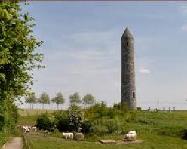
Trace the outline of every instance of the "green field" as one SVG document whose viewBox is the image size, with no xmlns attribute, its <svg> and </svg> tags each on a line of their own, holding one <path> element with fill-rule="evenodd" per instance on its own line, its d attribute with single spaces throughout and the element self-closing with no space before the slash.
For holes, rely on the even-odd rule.
<svg viewBox="0 0 187 149">
<path fill-rule="evenodd" d="M 123 149 L 121 148 L 135 149 L 187 149 L 187 140 L 184 140 L 180 137 L 182 136 L 182 132 L 187 126 L 187 111 L 163 112 L 152 112 L 138 111 L 132 121 L 131 119 L 127 120 L 128 115 L 127 117 L 116 116 L 115 119 L 118 118 L 120 123 L 124 130 L 128 131 L 129 130 L 136 130 L 138 135 L 138 139 L 144 142 L 140 144 L 134 144 L 128 145 L 122 144 L 118 145 L 112 144 L 114 145 L 107 145 L 99 144 L 98 141 L 100 139 L 112 139 L 119 140 L 123 139 L 123 134 L 118 134 L 114 133 L 110 134 L 105 133 L 105 134 L 86 136 L 85 141 L 78 142 L 74 141 L 67 141 L 63 139 L 61 133 L 59 132 L 52 133 L 44 137 L 42 134 L 35 135 L 29 134 L 25 137 L 27 144 L 30 148 L 35 149 L 59 149 L 63 148 L 74 149 Z M 34 124 L 37 117 L 35 114 L 31 116 L 21 116 L 19 120 L 19 124 L 26 124 L 30 123 Z"/>
<path fill-rule="evenodd" d="M 47 113 L 45 112 L 50 113 L 52 113 L 56 110 L 47 110 L 43 109 L 45 110 L 39 109 L 35 110 L 29 109 L 18 109 L 19 115 L 22 116 L 37 116 L 43 113 Z"/>
<path fill-rule="evenodd" d="M 29 139 L 31 148 L 36 149 L 60 149 L 64 148 L 71 149 L 122 149 L 126 148 L 131 149 L 186 149 L 187 147 L 187 142 L 183 141 L 182 141 L 179 139 L 174 138 L 170 137 L 160 137 L 153 135 L 148 136 L 144 138 L 144 143 L 140 144 L 133 144 L 129 145 L 121 144 L 114 144 L 106 145 L 100 144 L 97 142 L 92 142 L 84 141 L 80 142 L 72 141 L 65 141 L 64 139 L 53 137 L 47 137 L 31 136 L 27 136 L 27 139 Z"/>
</svg>

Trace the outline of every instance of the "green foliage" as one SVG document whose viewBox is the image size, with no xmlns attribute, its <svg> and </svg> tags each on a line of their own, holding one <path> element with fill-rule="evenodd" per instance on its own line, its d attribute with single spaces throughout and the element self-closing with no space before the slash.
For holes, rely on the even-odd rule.
<svg viewBox="0 0 187 149">
<path fill-rule="evenodd" d="M 69 117 L 68 112 L 64 112 L 60 111 L 55 113 L 54 114 L 55 120 L 55 124 L 57 129 L 62 132 L 65 131 L 69 131 L 70 130 L 69 127 Z"/>
<path fill-rule="evenodd" d="M 85 106 L 88 105 L 93 105 L 95 101 L 95 100 L 94 96 L 90 94 L 86 94 L 82 99 L 82 101 Z"/>
<path fill-rule="evenodd" d="M 45 123 L 48 124 L 53 128 L 56 128 L 61 132 L 73 131 L 77 132 L 81 131 L 80 127 L 84 133 L 88 133 L 92 132 L 92 123 L 88 121 L 83 121 L 82 117 L 82 113 L 80 108 L 74 105 L 72 105 L 70 109 L 67 111 L 59 111 L 55 112 L 52 116 L 54 116 L 54 120 L 50 121 L 51 123 Z M 41 121 L 41 118 L 46 120 L 48 122 L 49 118 L 49 116 L 47 115 L 41 115 L 37 120 L 37 126 L 40 127 L 42 126 L 38 125 L 43 123 L 43 121 Z M 51 125 L 52 123 L 53 125 L 52 127 Z M 46 118 L 47 116 L 48 118 Z"/>
<path fill-rule="evenodd" d="M 141 111 L 143 109 L 141 107 L 137 107 L 137 111 Z"/>
<path fill-rule="evenodd" d="M 71 106 L 72 105 L 77 105 L 81 103 L 81 98 L 78 92 L 75 92 L 75 93 L 69 96 Z"/>
<path fill-rule="evenodd" d="M 34 102 L 35 104 L 37 100 L 35 93 L 33 92 L 29 94 L 28 97 L 25 98 L 25 102 L 31 104 L 33 106 Z M 33 109 L 33 107 L 31 108 Z"/>
<path fill-rule="evenodd" d="M 0 115 L 0 130 L 1 132 L 4 125 L 5 121 L 5 119 L 3 115 Z"/>
<path fill-rule="evenodd" d="M 37 128 L 41 130 L 45 130 L 52 131 L 54 129 L 54 125 L 52 120 L 49 118 L 47 114 L 41 114 L 43 115 L 39 116 L 36 122 L 36 124 Z"/>
<path fill-rule="evenodd" d="M 69 122 L 70 130 L 73 131 L 74 131 L 78 132 L 81 127 L 83 116 L 83 112 L 82 114 L 81 108 L 74 104 L 72 104 L 69 108 L 68 110 L 69 114 Z"/>
<path fill-rule="evenodd" d="M 122 103 L 121 105 L 120 103 L 121 109 L 123 112 L 128 112 L 128 107 L 127 103 Z"/>
<path fill-rule="evenodd" d="M 90 121 L 86 120 L 87 121 L 83 121 L 81 126 L 82 130 L 83 133 L 87 134 L 93 132 L 93 125 Z"/>
<path fill-rule="evenodd" d="M 0 33 L 1 31 L 0 38 L 0 105 L 1 125 L 5 133 L 5 134 L 9 134 L 13 130 L 15 129 L 15 123 L 16 125 L 18 115 L 16 106 L 14 105 L 15 101 L 19 100 L 21 96 L 23 96 L 30 92 L 30 86 L 33 84 L 32 79 L 32 70 L 36 68 L 40 68 L 43 55 L 39 53 L 37 53 L 36 48 L 40 46 L 43 43 L 39 41 L 34 37 L 32 28 L 34 24 L 32 16 L 31 18 L 28 13 L 23 14 L 19 5 L 16 1 L 12 2 L 0 2 Z"/>
<path fill-rule="evenodd" d="M 75 148 L 79 149 L 101 148 L 106 149 L 110 148 L 113 149 L 117 148 L 121 149 L 125 147 L 128 148 L 138 148 L 136 149 L 142 148 L 148 149 L 152 148 L 157 149 L 157 148 L 162 149 L 169 149 L 174 148 L 178 149 L 187 148 L 185 137 L 182 140 L 182 136 L 185 136 L 186 133 L 187 113 L 186 111 L 164 112 L 160 111 L 156 112 L 143 111 L 137 111 L 134 115 L 133 111 L 125 112 L 112 108 L 105 107 L 108 109 L 114 110 L 115 114 L 113 118 L 108 118 L 111 117 L 107 114 L 104 116 L 99 118 L 91 117 L 87 117 L 88 121 L 92 125 L 93 131 L 85 135 L 85 139 L 88 141 L 79 142 L 71 141 L 71 142 L 58 138 L 50 137 L 54 135 L 48 137 L 38 136 L 30 136 L 33 144 L 33 148 L 38 148 L 36 149 L 43 148 Z M 144 140 L 143 144 L 123 145 L 125 144 L 119 145 L 116 144 L 112 145 L 101 145 L 94 142 L 103 139 L 110 139 L 119 140 L 123 139 L 124 134 L 131 130 L 136 130 L 138 135 L 138 140 Z M 61 111 L 62 117 L 64 117 L 63 114 L 67 117 L 69 112 Z M 59 132 L 57 137 L 62 137 Z M 82 123 L 82 129 L 84 122 L 88 123 L 84 120 Z M 91 110 L 87 108 L 85 112 Z"/>
<path fill-rule="evenodd" d="M 31 34 L 33 33 L 32 28 L 34 26 L 33 19 L 28 14 L 24 14 L 18 13 L 21 11 L 20 6 L 16 3 L 0 3 L 0 19 L 1 17 L 0 26 L 1 33 L 0 36 L 0 70 L 1 76 L 0 85 L 1 83 L 0 92 L 0 99 L 6 99 L 8 94 L 11 98 L 24 95 L 29 89 L 29 85 L 32 84 L 32 77 L 30 71 L 37 67 L 41 67 L 40 63 L 42 59 L 42 55 L 36 52 L 35 49 L 41 45 L 41 42 L 38 42 L 36 38 Z"/>
<path fill-rule="evenodd" d="M 50 103 L 50 99 L 49 95 L 45 92 L 43 92 L 38 100 L 38 102 L 42 104 L 43 106 L 44 109 L 44 104 L 49 104 Z"/>
<path fill-rule="evenodd" d="M 108 108 L 104 102 L 100 102 L 102 103 L 97 103 L 89 108 L 85 110 L 85 118 L 88 119 L 97 119 L 102 117 L 106 117 L 113 118 L 115 115 L 116 110 L 112 108 Z"/>
<path fill-rule="evenodd" d="M 56 96 L 56 98 L 55 96 L 52 100 L 52 102 L 57 104 L 57 110 L 58 108 L 59 104 L 64 104 L 65 100 L 62 93 L 60 92 L 58 92 Z"/>
<path fill-rule="evenodd" d="M 187 129 L 184 129 L 181 131 L 182 135 L 182 139 L 187 140 Z"/>
<path fill-rule="evenodd" d="M 108 133 L 112 133 L 117 132 L 120 130 L 120 125 L 118 121 L 114 119 L 109 119 L 108 121 L 107 119 L 105 123 Z"/>
</svg>

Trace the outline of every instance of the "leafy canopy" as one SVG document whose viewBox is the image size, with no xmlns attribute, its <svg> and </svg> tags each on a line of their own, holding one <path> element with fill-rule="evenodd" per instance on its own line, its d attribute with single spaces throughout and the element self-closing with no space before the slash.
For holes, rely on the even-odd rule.
<svg viewBox="0 0 187 149">
<path fill-rule="evenodd" d="M 78 92 L 75 92 L 75 93 L 69 96 L 71 106 L 73 104 L 75 104 L 76 105 L 81 103 L 81 98 Z"/>
<path fill-rule="evenodd" d="M 36 103 L 37 99 L 35 93 L 33 91 L 32 93 L 27 96 L 29 97 L 26 97 L 26 101 L 25 99 L 26 103 Z"/>
<path fill-rule="evenodd" d="M 53 102 L 57 104 L 58 106 L 58 104 L 62 104 L 66 101 L 65 100 L 62 93 L 60 92 L 58 92 L 56 96 L 56 97 L 53 98 L 52 101 Z"/>
<path fill-rule="evenodd" d="M 82 99 L 83 104 L 88 105 L 93 105 L 95 101 L 95 100 L 94 96 L 90 94 L 86 94 Z"/>
<path fill-rule="evenodd" d="M 0 108 L 0 114 L 4 120 L 3 122 L 4 124 L 3 128 L 5 131 L 3 132 L 9 133 L 10 129 L 15 129 L 15 125 L 17 121 L 17 109 L 14 103 L 14 101 L 27 94 L 30 92 L 31 88 L 30 88 L 33 83 L 32 80 L 32 70 L 35 68 L 40 68 L 43 55 L 37 52 L 37 49 L 42 43 L 35 38 L 33 34 L 33 28 L 34 24 L 33 19 L 28 13 L 22 13 L 19 3 L 15 0 L 11 1 L 6 0 L 6 2 L 0 2 Z"/>
<path fill-rule="evenodd" d="M 43 92 L 40 97 L 39 99 L 39 103 L 44 104 L 49 104 L 50 103 L 50 99 L 49 95 L 45 92 Z"/>
<path fill-rule="evenodd" d="M 21 9 L 18 3 L 2 2 L 0 5 L 0 33 L 1 31 L 0 38 L 0 85 L 1 83 L 0 90 L 0 100 L 8 98 L 13 98 L 22 96 L 26 94 L 30 89 L 30 85 L 32 85 L 32 73 L 31 73 L 34 68 L 41 68 L 40 62 L 42 61 L 43 55 L 37 52 L 36 49 L 43 43 L 36 39 L 33 35 L 33 31 L 32 29 L 34 25 L 33 19 L 27 12 L 26 14 L 20 13 Z"/>
</svg>

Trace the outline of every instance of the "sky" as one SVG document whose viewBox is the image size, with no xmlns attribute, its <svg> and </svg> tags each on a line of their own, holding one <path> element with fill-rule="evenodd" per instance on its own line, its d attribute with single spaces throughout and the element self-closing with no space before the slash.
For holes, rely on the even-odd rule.
<svg viewBox="0 0 187 149">
<path fill-rule="evenodd" d="M 45 90 L 52 98 L 57 92 L 61 91 L 67 100 L 64 106 L 68 106 L 68 99 L 69 95 L 75 92 L 79 92 L 82 97 L 89 92 L 94 95 L 98 101 L 104 101 L 109 105 L 120 102 L 121 56 L 120 57 L 121 47 L 121 36 L 127 26 L 134 35 L 135 43 L 135 63 L 136 81 L 137 105 L 144 108 L 153 107 L 163 108 L 174 107 L 177 109 L 183 109 L 187 108 L 187 39 L 187 2 L 100 2 L 96 1 L 88 2 L 43 2 L 45 1 L 38 2 L 34 1 L 27 5 L 21 4 L 23 11 L 28 11 L 35 20 L 36 25 L 34 29 L 35 36 L 40 40 L 44 41 L 44 44 L 37 50 L 45 55 L 43 63 L 47 68 L 34 71 L 34 81 L 33 90 L 39 95 Z"/>
</svg>

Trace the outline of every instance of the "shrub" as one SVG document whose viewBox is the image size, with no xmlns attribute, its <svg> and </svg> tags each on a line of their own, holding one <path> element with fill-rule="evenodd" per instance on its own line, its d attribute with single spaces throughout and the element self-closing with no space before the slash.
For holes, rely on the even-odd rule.
<svg viewBox="0 0 187 149">
<path fill-rule="evenodd" d="M 143 109 L 141 107 L 137 107 L 137 111 L 141 111 Z"/>
<path fill-rule="evenodd" d="M 182 139 L 187 140 L 187 129 L 184 129 L 182 132 Z"/>
<path fill-rule="evenodd" d="M 107 114 L 107 116 L 111 119 L 113 119 L 117 114 L 116 109 L 110 108 L 109 107 Z"/>
<path fill-rule="evenodd" d="M 185 130 L 182 130 L 184 129 L 180 126 L 170 125 L 164 125 L 166 126 L 162 126 L 159 130 L 158 128 L 158 133 L 162 135 L 176 137 L 177 136 L 181 136 L 181 131 L 183 136 L 185 135 Z"/>
<path fill-rule="evenodd" d="M 120 110 L 121 110 L 121 103 L 118 103 L 113 105 L 113 109 Z"/>
<path fill-rule="evenodd" d="M 36 122 L 36 127 L 40 130 L 45 130 L 52 131 L 54 127 L 53 123 L 49 118 L 47 114 L 43 114 L 39 116 Z"/>
<path fill-rule="evenodd" d="M 93 126 L 91 122 L 89 121 L 84 121 L 82 124 L 81 129 L 82 127 L 82 132 L 85 133 L 89 133 L 93 132 Z"/>
<path fill-rule="evenodd" d="M 1 131 L 3 127 L 5 122 L 4 121 L 4 116 L 0 115 L 0 131 Z"/>
<path fill-rule="evenodd" d="M 122 103 L 121 106 L 121 111 L 125 112 L 125 113 L 129 111 L 127 103 Z"/>
<path fill-rule="evenodd" d="M 85 118 L 93 119 L 97 119 L 102 117 L 107 116 L 108 112 L 108 109 L 105 103 L 103 102 L 99 103 L 97 103 L 91 107 L 86 110 L 85 113 Z"/>
<path fill-rule="evenodd" d="M 106 126 L 100 124 L 98 125 L 94 125 L 93 129 L 94 133 L 94 134 L 98 135 L 102 135 L 106 133 L 107 133 L 107 129 Z"/>
<path fill-rule="evenodd" d="M 73 131 L 77 132 L 79 131 L 79 127 L 80 129 L 82 124 L 82 119 L 81 115 L 80 110 L 76 111 L 75 109 L 72 110 L 71 108 L 69 111 L 65 112 L 59 112 L 55 113 L 55 123 L 57 127 L 58 130 L 62 132 L 63 131 Z"/>
<path fill-rule="evenodd" d="M 55 124 L 57 129 L 62 132 L 63 131 L 69 131 L 69 121 L 68 112 L 64 111 L 66 112 L 60 111 L 58 112 L 57 112 L 53 115 L 55 115 Z"/>
<path fill-rule="evenodd" d="M 69 119 L 65 117 L 61 117 L 58 121 L 56 125 L 57 129 L 62 132 L 63 131 L 69 131 Z"/>
<path fill-rule="evenodd" d="M 80 116 L 71 114 L 69 117 L 69 129 L 70 131 L 74 131 L 78 132 L 79 130 L 80 127 L 81 129 L 82 119 Z"/>
<path fill-rule="evenodd" d="M 127 121 L 125 122 L 131 122 L 136 120 L 137 116 L 137 115 L 136 111 L 131 111 L 127 113 L 126 113 L 125 117 L 126 116 L 125 120 Z"/>
<path fill-rule="evenodd" d="M 68 113 L 69 111 L 69 116 L 68 114 L 69 120 L 69 130 L 72 131 L 78 132 L 79 130 L 80 127 L 81 129 L 82 119 L 83 115 L 80 107 L 75 105 L 71 105 L 69 108 Z"/>
<path fill-rule="evenodd" d="M 110 120 L 105 121 L 105 125 L 107 129 L 108 134 L 109 133 L 113 133 L 119 131 L 119 127 L 120 129 L 118 121 L 112 119 Z"/>
</svg>

